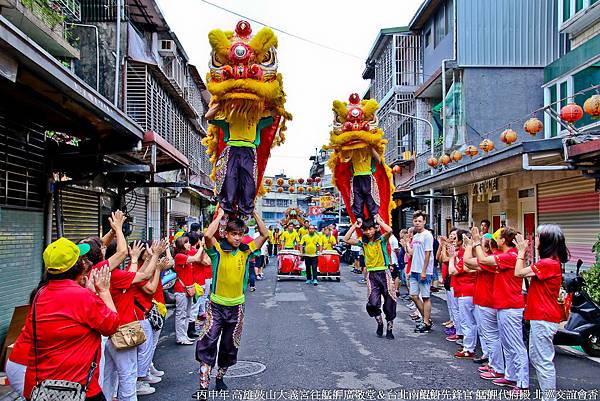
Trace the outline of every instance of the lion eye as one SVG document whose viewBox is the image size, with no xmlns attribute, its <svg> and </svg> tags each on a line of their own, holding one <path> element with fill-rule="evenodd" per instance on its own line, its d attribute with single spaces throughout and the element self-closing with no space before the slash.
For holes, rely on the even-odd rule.
<svg viewBox="0 0 600 401">
<path fill-rule="evenodd" d="M 212 55 L 212 63 L 214 67 L 221 67 L 227 63 L 218 55 L 214 53 Z"/>
<path fill-rule="evenodd" d="M 274 64 L 275 60 L 275 55 L 273 51 L 271 50 L 268 51 L 268 52 L 263 55 L 261 60 L 260 63 L 266 66 L 268 66 Z"/>
</svg>

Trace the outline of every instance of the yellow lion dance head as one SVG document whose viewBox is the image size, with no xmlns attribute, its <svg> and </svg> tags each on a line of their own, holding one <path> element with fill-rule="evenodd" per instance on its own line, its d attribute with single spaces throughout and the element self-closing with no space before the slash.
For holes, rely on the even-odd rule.
<svg viewBox="0 0 600 401">
<path fill-rule="evenodd" d="M 217 29 L 209 32 L 208 36 L 212 51 L 209 65 L 210 71 L 207 75 L 207 89 L 212 95 L 207 117 L 219 119 L 245 121 L 251 126 L 261 118 L 269 115 L 282 116 L 278 134 L 274 141 L 273 146 L 279 145 L 284 142 L 285 121 L 293 117 L 284 108 L 286 95 L 283 89 L 282 75 L 278 73 L 277 48 L 278 43 L 277 38 L 271 29 L 266 27 L 253 36 L 250 24 L 246 21 L 239 21 L 234 31 L 224 31 Z M 208 146 L 208 154 L 215 156 L 218 139 L 218 129 L 212 125 L 204 144 Z"/>
<path fill-rule="evenodd" d="M 349 102 L 343 102 L 336 99 L 333 103 L 333 107 L 334 117 L 333 128 L 330 134 L 330 143 L 324 147 L 334 151 L 328 163 L 329 166 L 333 172 L 336 166 L 339 162 L 347 162 L 351 159 L 353 151 L 371 146 L 376 151 L 384 161 L 384 152 L 387 141 L 384 137 L 384 132 L 378 125 L 378 119 L 375 113 L 379 107 L 378 103 L 374 99 L 360 100 L 359 94 L 354 93 L 349 98 Z"/>
</svg>

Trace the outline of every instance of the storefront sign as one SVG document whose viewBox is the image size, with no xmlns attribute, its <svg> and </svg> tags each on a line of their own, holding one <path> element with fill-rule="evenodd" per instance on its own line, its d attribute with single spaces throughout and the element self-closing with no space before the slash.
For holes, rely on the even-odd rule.
<svg viewBox="0 0 600 401">
<path fill-rule="evenodd" d="M 334 197 L 329 195 L 325 195 L 320 197 L 319 202 L 321 208 L 332 208 L 334 205 Z"/>
<path fill-rule="evenodd" d="M 481 195 L 490 193 L 498 190 L 498 178 L 494 178 L 486 180 L 473 184 L 472 195 Z"/>
<path fill-rule="evenodd" d="M 324 209 L 318 206 L 310 206 L 308 212 L 309 216 L 316 216 L 321 214 L 323 210 Z"/>
</svg>

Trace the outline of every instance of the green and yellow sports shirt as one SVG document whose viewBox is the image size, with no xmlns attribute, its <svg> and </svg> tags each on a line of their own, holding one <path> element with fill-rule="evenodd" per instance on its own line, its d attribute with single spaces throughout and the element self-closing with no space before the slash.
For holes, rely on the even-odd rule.
<svg viewBox="0 0 600 401">
<path fill-rule="evenodd" d="M 379 237 L 370 242 L 361 241 L 361 245 L 363 249 L 367 271 L 378 271 L 387 269 L 390 264 L 390 258 L 387 251 L 387 239 L 380 235 Z"/>
<path fill-rule="evenodd" d="M 301 243 L 303 247 L 303 253 L 307 256 L 317 256 L 317 245 L 321 245 L 321 236 L 316 233 L 312 234 L 306 234 L 302 236 Z"/>
<path fill-rule="evenodd" d="M 289 249 L 293 249 L 296 245 L 300 243 L 300 239 L 297 232 L 295 230 L 291 232 L 287 231 L 284 231 L 280 236 L 280 241 L 284 242 L 284 248 Z"/>
<path fill-rule="evenodd" d="M 333 250 L 333 245 L 334 247 L 337 243 L 337 242 L 336 238 L 332 235 L 326 236 L 322 233 L 321 235 L 323 250 Z"/>
<path fill-rule="evenodd" d="M 236 306 L 244 303 L 245 299 L 245 292 L 248 280 L 249 270 L 249 261 L 260 253 L 256 246 L 255 242 L 251 241 L 250 243 L 232 251 L 224 250 L 219 242 L 215 243 L 214 247 L 205 249 L 211 260 L 213 276 L 212 289 L 210 296 L 211 301 L 224 306 Z"/>
</svg>

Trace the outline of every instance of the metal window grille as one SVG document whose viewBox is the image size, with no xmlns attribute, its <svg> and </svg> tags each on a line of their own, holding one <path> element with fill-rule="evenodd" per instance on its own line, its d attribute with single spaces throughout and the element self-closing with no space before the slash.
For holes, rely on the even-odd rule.
<svg viewBox="0 0 600 401">
<path fill-rule="evenodd" d="M 45 178 L 46 165 L 45 161 L 46 149 L 46 137 L 44 127 L 28 118 L 21 118 L 17 116 L 0 106 L 0 205 L 32 209 L 43 209 L 46 191 Z"/>
<path fill-rule="evenodd" d="M 396 71 L 395 84 L 402 86 L 419 86 L 422 82 L 421 40 L 421 36 L 410 34 L 396 34 L 394 38 L 396 58 Z"/>
<path fill-rule="evenodd" d="M 387 43 L 376 62 L 375 73 L 375 77 L 373 81 L 374 95 L 373 97 L 377 100 L 381 100 L 392 88 L 393 84 L 393 41 L 389 39 Z"/>
</svg>

